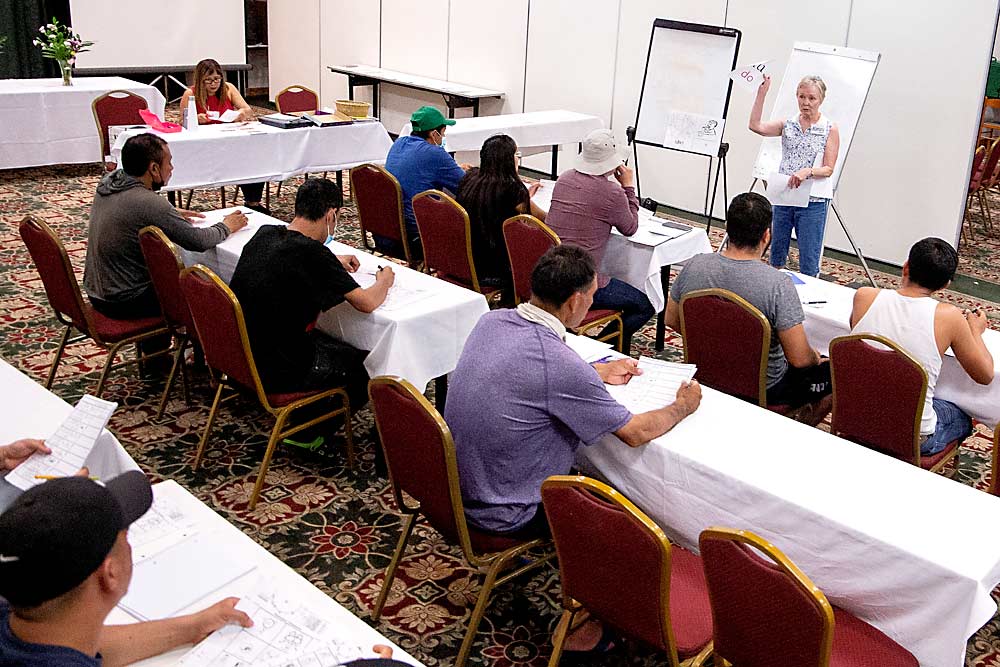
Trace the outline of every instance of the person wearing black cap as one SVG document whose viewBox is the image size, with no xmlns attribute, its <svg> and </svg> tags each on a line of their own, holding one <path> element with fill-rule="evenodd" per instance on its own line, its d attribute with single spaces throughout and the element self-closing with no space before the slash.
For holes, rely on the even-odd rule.
<svg viewBox="0 0 1000 667">
<path fill-rule="evenodd" d="M 0 599 L 0 641 L 0 665 L 94 667 L 129 664 L 202 639 L 232 621 L 248 628 L 253 623 L 245 613 L 235 609 L 238 598 L 227 598 L 198 613 L 169 619 L 118 626 L 104 626 L 105 618 L 127 592 L 132 573 L 132 557 L 126 529 L 149 509 L 153 499 L 149 482 L 140 471 L 129 471 L 102 485 L 83 476 L 50 480 L 23 493 L 0 518 Z"/>
</svg>

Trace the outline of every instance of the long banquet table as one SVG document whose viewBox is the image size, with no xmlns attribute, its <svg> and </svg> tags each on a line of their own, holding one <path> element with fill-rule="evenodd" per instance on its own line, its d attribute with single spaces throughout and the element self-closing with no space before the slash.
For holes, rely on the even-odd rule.
<svg viewBox="0 0 1000 667">
<path fill-rule="evenodd" d="M 199 126 L 197 130 L 163 133 L 157 132 L 170 146 L 174 172 L 164 191 L 172 191 L 246 183 L 283 180 L 306 173 L 336 172 L 367 162 L 384 163 L 392 142 L 381 122 L 373 121 L 330 127 L 313 127 L 289 129 L 276 128 L 259 122 L 222 124 Z M 152 131 L 148 129 L 134 129 L 121 133 L 112 148 L 112 155 L 117 160 L 124 142 L 132 135 Z"/>
<path fill-rule="evenodd" d="M 72 406 L 27 376 L 0 358 L 0 395 L 4 396 L 0 404 L 0 446 L 23 438 L 45 438 L 55 431 L 72 410 Z M 85 462 L 91 473 L 103 479 L 114 477 L 127 470 L 139 469 L 137 464 L 122 447 L 113 434 L 105 429 L 97 440 L 93 449 Z M 20 489 L 0 478 L 0 511 L 6 508 L 20 493 Z"/>
<path fill-rule="evenodd" d="M 466 339 L 481 316 L 489 310 L 483 295 L 396 264 L 390 264 L 395 274 L 395 283 L 386 304 L 369 314 L 363 314 L 345 302 L 322 314 L 317 323 L 319 329 L 369 353 L 364 364 L 370 375 L 398 375 L 408 380 L 422 391 L 431 380 L 454 370 Z M 232 235 L 217 247 L 204 253 L 183 252 L 185 264 L 200 263 L 209 267 L 228 283 L 245 246 L 262 225 L 286 223 L 252 211 L 248 227 Z M 361 267 L 356 278 L 362 281 L 386 261 L 347 245 L 334 241 L 327 246 L 337 254 L 357 255 Z M 233 208 L 209 213 L 204 225 L 213 224 Z"/>
<path fill-rule="evenodd" d="M 152 111 L 162 118 L 166 101 L 162 94 L 154 87 L 120 77 L 75 78 L 72 86 L 62 86 L 62 79 L 0 79 L 0 170 L 54 164 L 99 162 L 102 158 L 100 142 L 91 104 L 100 95 L 113 90 L 125 90 L 144 97 Z"/>
<path fill-rule="evenodd" d="M 905 463 L 705 387 L 699 409 L 671 431 L 643 447 L 631 449 L 612 436 L 581 451 L 580 466 L 604 478 L 651 516 L 675 541 L 696 549 L 699 532 L 713 525 L 752 530 L 782 549 L 824 592 L 831 602 L 875 625 L 912 652 L 924 667 L 957 667 L 964 664 L 967 640 L 998 611 L 990 592 L 1000 581 L 1000 518 L 1000 498 Z"/>
</svg>

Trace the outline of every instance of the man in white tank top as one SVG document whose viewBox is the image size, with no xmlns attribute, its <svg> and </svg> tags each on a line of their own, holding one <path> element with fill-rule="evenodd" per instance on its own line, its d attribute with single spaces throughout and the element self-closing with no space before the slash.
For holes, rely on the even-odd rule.
<svg viewBox="0 0 1000 667">
<path fill-rule="evenodd" d="M 859 288 L 855 296 L 851 318 L 852 333 L 868 333 L 881 335 L 895 342 L 921 363 L 928 375 L 928 388 L 921 421 L 921 453 L 930 456 L 944 449 L 948 443 L 968 437 L 972 431 L 971 419 L 954 404 L 934 397 L 934 390 L 945 351 L 950 347 L 965 371 L 979 384 L 989 384 L 994 378 L 994 361 L 981 336 L 987 327 L 986 314 L 980 311 L 963 311 L 952 305 L 935 300 L 932 295 L 948 286 L 955 274 L 958 260 L 957 252 L 946 241 L 936 238 L 926 238 L 914 244 L 902 269 L 902 284 L 899 290 L 884 290 L 868 287 Z"/>
</svg>

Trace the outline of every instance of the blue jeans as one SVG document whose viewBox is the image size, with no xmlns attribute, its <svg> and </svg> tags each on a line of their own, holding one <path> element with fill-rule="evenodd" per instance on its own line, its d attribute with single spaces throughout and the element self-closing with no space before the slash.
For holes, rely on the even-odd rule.
<svg viewBox="0 0 1000 667">
<path fill-rule="evenodd" d="M 655 310 L 645 294 L 632 286 L 612 277 L 606 286 L 597 290 L 594 295 L 592 309 L 610 309 L 622 311 L 622 316 L 624 337 L 626 341 L 655 315 Z"/>
<path fill-rule="evenodd" d="M 921 454 L 926 455 L 933 455 L 944 449 L 947 444 L 953 441 L 966 439 L 972 432 L 972 421 L 956 404 L 933 397 L 932 405 L 937 417 L 937 423 L 935 431 L 921 444 Z"/>
<path fill-rule="evenodd" d="M 772 238 L 770 252 L 770 264 L 776 268 L 784 267 L 787 259 L 792 231 L 795 230 L 798 244 L 800 273 L 811 276 L 818 276 L 823 247 L 828 201 L 810 202 L 807 207 L 774 206 L 772 216 Z"/>
</svg>

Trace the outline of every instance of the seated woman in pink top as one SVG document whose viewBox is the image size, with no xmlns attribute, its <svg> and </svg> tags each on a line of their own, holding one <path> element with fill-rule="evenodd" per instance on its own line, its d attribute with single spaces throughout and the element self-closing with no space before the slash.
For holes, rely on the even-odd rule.
<svg viewBox="0 0 1000 667">
<path fill-rule="evenodd" d="M 193 96 L 195 100 L 199 124 L 217 124 L 221 115 L 230 110 L 237 110 L 240 115 L 234 122 L 243 122 L 256 120 L 254 112 L 235 86 L 227 82 L 221 65 L 213 59 L 204 59 L 196 65 L 192 87 L 183 93 L 180 103 L 182 114 L 187 108 L 189 99 Z M 267 214 L 271 213 L 260 204 L 265 183 L 249 183 L 240 185 L 247 207 Z"/>
</svg>

